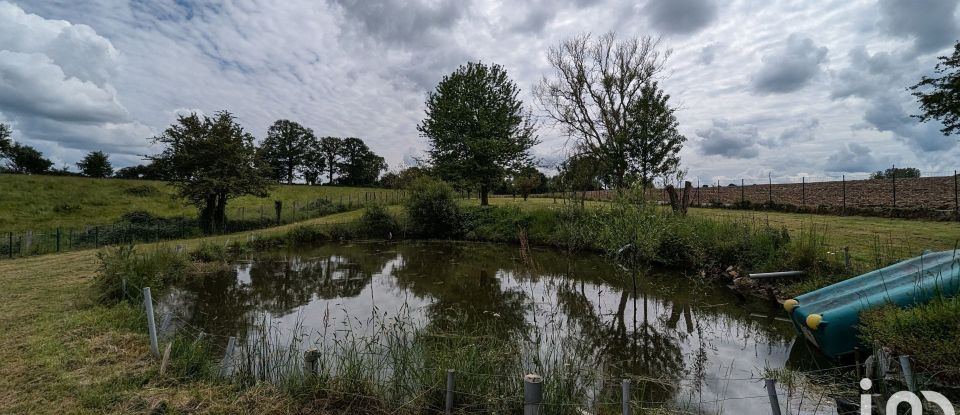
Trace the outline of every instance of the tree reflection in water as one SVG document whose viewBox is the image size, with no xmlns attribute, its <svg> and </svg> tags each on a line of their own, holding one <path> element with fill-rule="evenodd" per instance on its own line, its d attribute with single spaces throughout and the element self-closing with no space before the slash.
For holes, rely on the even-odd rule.
<svg viewBox="0 0 960 415">
<path fill-rule="evenodd" d="M 580 367 L 602 372 L 607 384 L 593 385 L 613 395 L 616 386 L 608 382 L 625 377 L 661 378 L 664 382 L 648 381 L 635 386 L 645 400 L 659 402 L 717 395 L 719 371 L 735 366 L 747 371 L 770 364 L 784 366 L 794 334 L 790 325 L 751 317 L 757 306 L 735 306 L 735 299 L 723 289 L 694 287 L 676 274 L 641 273 L 634 285 L 630 276 L 596 255 L 569 255 L 549 250 L 533 250 L 538 267 L 526 266 L 515 246 L 459 243 L 361 243 L 322 245 L 309 250 L 258 254 L 255 259 L 239 263 L 234 270 L 194 278 L 169 293 L 165 302 L 189 317 L 190 324 L 212 333 L 245 337 L 250 320 L 264 315 L 285 321 L 303 317 L 303 324 L 315 332 L 330 310 L 343 310 L 336 318 L 347 319 L 363 313 L 395 313 L 403 305 L 428 329 L 446 333 L 471 333 L 492 327 L 497 338 L 518 344 L 524 352 L 510 358 L 532 371 L 552 360 L 554 364 L 576 361 Z"/>
</svg>

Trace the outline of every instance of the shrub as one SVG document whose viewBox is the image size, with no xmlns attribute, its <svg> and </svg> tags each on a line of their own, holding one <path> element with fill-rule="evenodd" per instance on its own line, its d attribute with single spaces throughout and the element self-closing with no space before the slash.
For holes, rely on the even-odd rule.
<svg viewBox="0 0 960 415">
<path fill-rule="evenodd" d="M 195 261 L 206 262 L 226 262 L 230 260 L 227 246 L 211 242 L 203 241 L 196 249 L 190 252 L 190 258 Z"/>
<path fill-rule="evenodd" d="M 133 246 L 128 245 L 109 249 L 98 254 L 100 265 L 99 271 L 94 278 L 94 286 L 99 302 L 110 303 L 124 301 L 139 301 L 142 295 L 141 291 L 143 287 L 162 288 L 184 277 L 189 263 L 188 257 L 168 247 L 161 247 L 146 253 L 138 253 Z"/>
<path fill-rule="evenodd" d="M 359 230 L 362 234 L 368 237 L 385 238 L 391 239 L 394 234 L 399 235 L 402 231 L 400 223 L 383 205 L 375 204 L 366 208 L 360 219 Z"/>
<path fill-rule="evenodd" d="M 417 236 L 424 237 L 451 237 L 460 233 L 460 210 L 451 187 L 444 182 L 427 177 L 422 177 L 417 179 L 410 185 L 408 198 L 405 202 L 406 213 L 409 219 L 410 232 Z"/>
<path fill-rule="evenodd" d="M 149 185 L 139 185 L 124 189 L 124 193 L 139 197 L 148 197 L 160 194 L 160 191 L 156 187 Z"/>
<path fill-rule="evenodd" d="M 314 225 L 299 225 L 289 231 L 286 236 L 287 241 L 292 245 L 307 244 L 326 241 L 330 239 L 330 236 L 319 227 Z"/>
</svg>

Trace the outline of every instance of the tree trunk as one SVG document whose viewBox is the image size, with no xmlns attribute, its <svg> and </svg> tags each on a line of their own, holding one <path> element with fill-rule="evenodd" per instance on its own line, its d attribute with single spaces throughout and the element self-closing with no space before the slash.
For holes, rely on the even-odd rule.
<svg viewBox="0 0 960 415">
<path fill-rule="evenodd" d="M 214 230 L 214 225 L 215 207 L 217 198 L 215 194 L 210 194 L 205 197 L 204 204 L 200 209 L 199 218 L 199 225 L 203 234 L 211 234 Z"/>
<path fill-rule="evenodd" d="M 680 202 L 675 187 L 672 185 L 666 185 L 665 189 L 669 197 L 669 202 L 673 212 L 678 214 L 681 210 Z"/>
<path fill-rule="evenodd" d="M 214 213 L 214 222 L 213 220 L 214 230 L 219 233 L 224 232 L 225 228 L 226 219 L 225 210 L 227 201 L 227 197 L 225 193 L 221 193 L 216 196 L 216 201 Z"/>
<path fill-rule="evenodd" d="M 486 184 L 482 184 L 480 188 L 481 198 L 481 206 L 485 206 L 489 205 L 488 198 L 489 189 L 488 188 Z"/>
<path fill-rule="evenodd" d="M 681 205 L 681 212 L 686 216 L 690 202 L 691 194 L 693 190 L 692 183 L 689 181 L 685 181 L 684 188 Z"/>
</svg>

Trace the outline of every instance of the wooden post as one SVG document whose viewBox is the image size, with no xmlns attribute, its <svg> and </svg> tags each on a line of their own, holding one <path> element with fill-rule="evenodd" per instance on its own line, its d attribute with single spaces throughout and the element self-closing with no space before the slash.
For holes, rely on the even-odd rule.
<svg viewBox="0 0 960 415">
<path fill-rule="evenodd" d="M 778 398 L 776 388 L 776 379 L 765 379 L 765 384 L 771 406 L 771 410 L 773 415 L 781 415 L 781 412 Z"/>
<path fill-rule="evenodd" d="M 849 246 L 844 246 L 844 258 L 845 270 L 849 270 L 850 268 L 850 263 Z"/>
<path fill-rule="evenodd" d="M 543 380 L 541 376 L 532 373 L 524 376 L 523 380 L 524 382 L 524 404 L 523 415 L 541 415 L 541 409 L 543 389 Z"/>
<path fill-rule="evenodd" d="M 768 172 L 768 207 L 772 207 L 773 203 L 772 202 L 772 178 L 771 173 Z"/>
<path fill-rule="evenodd" d="M 745 206 L 745 190 L 744 186 L 745 186 L 744 180 L 745 179 L 741 178 L 741 189 L 740 187 L 741 193 L 741 206 Z"/>
<path fill-rule="evenodd" d="M 446 386 L 445 407 L 445 414 L 448 415 L 452 414 L 454 402 L 455 378 L 455 369 L 447 369 L 447 382 Z"/>
<path fill-rule="evenodd" d="M 631 398 L 631 383 L 629 379 L 623 379 L 621 384 L 622 394 L 622 415 L 632 415 Z"/>
<path fill-rule="evenodd" d="M 160 357 L 158 345 L 156 326 L 151 293 L 150 287 L 143 287 L 143 299 L 147 320 L 148 328 L 148 332 L 150 339 L 150 347 L 151 351 L 155 357 Z"/>
<path fill-rule="evenodd" d="M 801 196 L 801 206 L 805 206 L 805 176 L 802 177 Z"/>
</svg>

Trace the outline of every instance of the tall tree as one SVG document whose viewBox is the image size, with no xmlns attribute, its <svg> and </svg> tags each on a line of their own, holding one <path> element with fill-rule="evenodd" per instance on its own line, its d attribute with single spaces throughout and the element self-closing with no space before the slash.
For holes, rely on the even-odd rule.
<svg viewBox="0 0 960 415">
<path fill-rule="evenodd" d="M 151 158 L 163 167 L 168 178 L 177 189 L 179 194 L 198 207 L 200 227 L 207 233 L 223 231 L 226 218 L 226 206 L 230 198 L 244 195 L 267 196 L 270 184 L 268 175 L 269 167 L 260 159 L 251 134 L 244 131 L 229 112 L 222 111 L 210 117 L 196 115 L 182 116 L 153 141 L 167 146 L 162 153 Z"/>
<path fill-rule="evenodd" d="M 11 147 L 13 143 L 11 138 L 12 134 L 12 130 L 8 125 L 0 123 L 0 159 L 5 158 L 6 153 Z"/>
<path fill-rule="evenodd" d="M 77 165 L 83 175 L 96 178 L 103 178 L 111 176 L 113 173 L 113 169 L 111 164 L 107 155 L 101 151 L 95 151 L 87 154 Z"/>
<path fill-rule="evenodd" d="M 4 156 L 7 160 L 6 168 L 9 172 L 24 174 L 40 174 L 47 173 L 53 165 L 53 162 L 45 158 L 41 152 L 30 146 L 19 144 L 21 143 L 12 142 L 5 152 Z"/>
<path fill-rule="evenodd" d="M 538 143 L 533 122 L 529 114 L 524 111 L 523 103 L 518 97 L 520 91 L 501 66 L 470 62 L 443 78 L 434 91 L 428 93 L 426 104 L 426 117 L 417 128 L 430 142 L 429 158 L 435 172 L 443 179 L 463 185 L 479 186 L 481 195 L 481 205 L 487 205 L 489 190 L 509 173 L 532 163 L 531 147 Z"/>
<path fill-rule="evenodd" d="M 670 51 L 660 51 L 659 40 L 648 36 L 618 40 L 615 33 L 611 32 L 593 39 L 588 33 L 569 39 L 548 50 L 548 60 L 554 70 L 553 76 L 544 77 L 534 90 L 534 94 L 550 118 L 563 127 L 568 135 L 576 140 L 578 151 L 588 154 L 597 162 L 614 187 L 621 188 L 628 185 L 628 163 L 623 159 L 629 155 L 629 136 L 633 120 L 627 112 L 641 96 L 645 85 L 662 77 Z"/>
<path fill-rule="evenodd" d="M 283 119 L 277 121 L 268 128 L 267 135 L 262 144 L 260 149 L 262 157 L 272 170 L 274 179 L 291 183 L 295 180 L 297 175 L 305 166 L 308 150 L 315 137 L 312 130 L 292 121 Z"/>
<path fill-rule="evenodd" d="M 960 41 L 958 41 L 951 56 L 938 56 L 939 62 L 935 67 L 936 76 L 932 77 L 923 76 L 920 82 L 910 87 L 919 103 L 922 113 L 914 116 L 924 122 L 936 119 L 942 122 L 943 126 L 941 132 L 948 136 L 954 134 L 960 130 Z"/>
<path fill-rule="evenodd" d="M 656 81 L 648 81 L 641 89 L 640 97 L 627 109 L 628 127 L 624 144 L 626 151 L 623 157 L 618 157 L 610 162 L 624 163 L 624 166 L 616 166 L 616 171 L 623 170 L 637 178 L 644 187 L 652 185 L 653 179 L 670 174 L 679 168 L 679 153 L 686 139 L 678 130 L 678 122 L 675 115 L 676 109 L 669 105 L 669 96 L 660 89 Z"/>
<path fill-rule="evenodd" d="M 333 179 L 335 174 L 339 174 L 339 170 L 341 158 L 341 148 L 343 144 L 343 139 L 336 137 L 328 137 L 330 136 L 321 138 L 315 149 L 318 153 L 317 157 L 322 159 L 328 174 L 328 184 L 333 184 Z"/>
<path fill-rule="evenodd" d="M 339 184 L 350 186 L 370 186 L 375 184 L 381 172 L 387 168 L 384 158 L 372 152 L 369 148 L 361 139 L 352 137 L 342 139 L 340 146 L 340 152 L 341 161 L 339 169 L 340 173 Z"/>
</svg>

